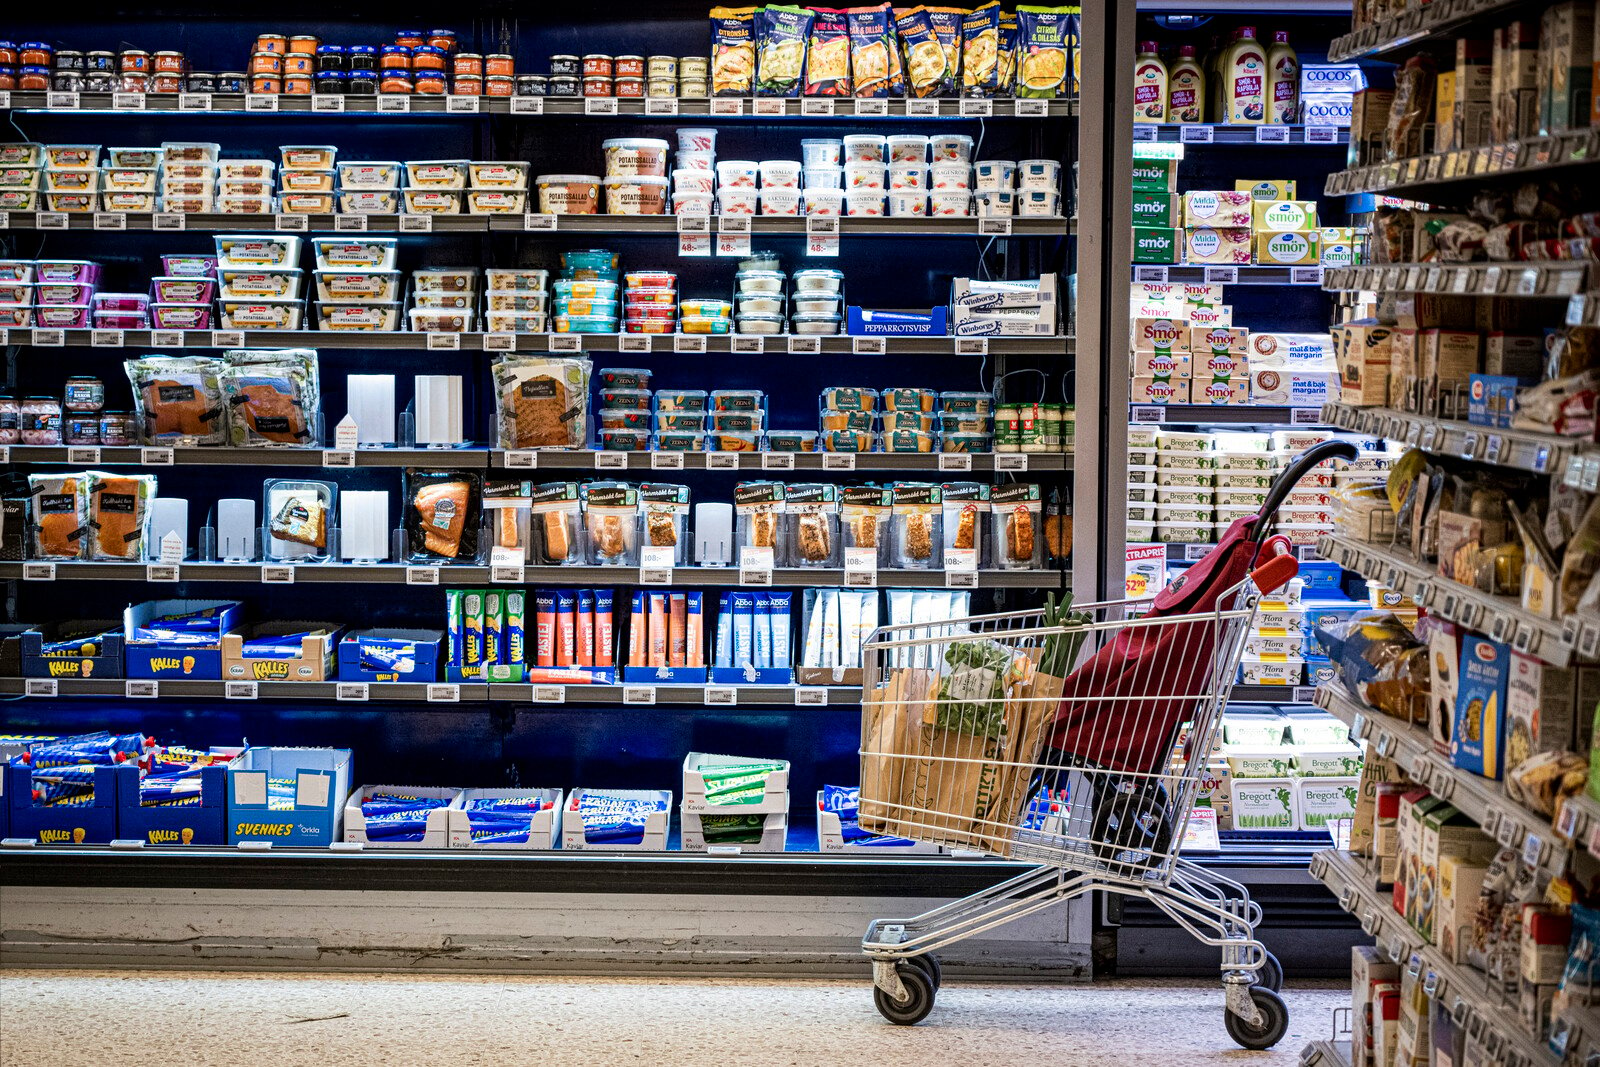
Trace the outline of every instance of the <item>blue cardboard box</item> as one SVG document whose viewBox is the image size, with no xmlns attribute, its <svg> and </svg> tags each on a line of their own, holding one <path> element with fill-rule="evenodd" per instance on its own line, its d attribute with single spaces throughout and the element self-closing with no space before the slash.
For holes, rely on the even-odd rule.
<svg viewBox="0 0 1600 1067">
<path fill-rule="evenodd" d="M 350 792 L 352 754 L 349 749 L 251 747 L 227 769 L 227 842 L 233 844 L 245 841 L 266 841 L 277 845 L 325 846 L 342 839 L 342 819 L 345 802 Z M 291 783 L 293 797 L 281 808 L 270 800 L 273 780 Z"/>
<path fill-rule="evenodd" d="M 948 333 L 948 308 L 941 306 L 932 309 L 927 313 L 888 312 L 847 306 L 846 333 L 852 336 L 943 336 Z"/>
<path fill-rule="evenodd" d="M 1509 645 L 1466 634 L 1463 638 L 1451 750 L 1454 764 L 1490 779 L 1501 779 L 1504 761 L 1507 687 L 1511 664 L 1511 653 Z"/>
<path fill-rule="evenodd" d="M 1308 637 L 1307 653 L 1311 655 L 1325 657 L 1330 653 L 1317 635 L 1318 627 L 1329 627 L 1342 623 L 1359 614 L 1372 612 L 1370 604 L 1342 599 L 1312 599 L 1303 601 L 1304 619 L 1303 624 Z"/>
<path fill-rule="evenodd" d="M 1494 427 L 1510 428 L 1516 405 L 1516 395 L 1518 388 L 1529 383 L 1514 377 L 1497 375 L 1473 374 L 1469 377 L 1468 421 L 1473 424 Z"/>
<path fill-rule="evenodd" d="M 342 681 L 377 682 L 409 682 L 426 683 L 436 681 L 444 638 L 443 631 L 419 629 L 378 629 L 345 634 L 338 647 L 338 678 Z"/>
<path fill-rule="evenodd" d="M 33 797 L 32 768 L 8 764 L 4 766 L 6 799 L 10 820 L 7 836 L 30 839 L 41 844 L 107 844 L 117 836 L 117 803 L 118 773 L 122 768 L 103 766 L 94 768 L 94 796 L 91 805 L 48 807 L 36 803 Z"/>
<path fill-rule="evenodd" d="M 740 667 L 713 667 L 710 671 L 710 682 L 719 685 L 734 685 L 785 686 L 795 684 L 793 668 L 784 667 L 757 668 L 749 665 Z"/>
<path fill-rule="evenodd" d="M 1303 596 L 1311 598 L 1342 598 L 1343 594 L 1341 585 L 1343 570 L 1337 563 L 1324 560 L 1302 560 L 1299 564 L 1299 577 L 1304 581 Z"/>
<path fill-rule="evenodd" d="M 234 629 L 240 622 L 244 610 L 238 602 L 209 600 L 161 600 L 130 606 L 124 611 L 124 653 L 127 678 L 222 680 L 222 651 L 220 639 L 213 646 L 194 646 L 155 640 L 135 640 L 135 632 L 159 616 L 216 610 L 222 634 Z"/>
<path fill-rule="evenodd" d="M 44 678 L 120 678 L 124 676 L 124 639 L 120 623 L 113 621 L 68 621 L 44 625 L 24 631 L 20 636 L 23 677 Z M 44 656 L 43 645 L 79 636 L 86 639 L 97 636 L 100 642 L 100 654 L 92 656 Z"/>
<path fill-rule="evenodd" d="M 621 671 L 623 681 L 627 683 L 654 685 L 704 685 L 707 680 L 707 667 L 674 667 L 622 666 Z"/>
<path fill-rule="evenodd" d="M 137 768 L 125 765 L 118 768 L 117 839 L 144 841 L 148 845 L 173 846 L 196 845 L 222 845 L 227 843 L 227 767 L 221 764 L 201 768 L 200 804 L 196 805 L 170 806 L 143 806 L 140 801 L 140 780 Z"/>
</svg>

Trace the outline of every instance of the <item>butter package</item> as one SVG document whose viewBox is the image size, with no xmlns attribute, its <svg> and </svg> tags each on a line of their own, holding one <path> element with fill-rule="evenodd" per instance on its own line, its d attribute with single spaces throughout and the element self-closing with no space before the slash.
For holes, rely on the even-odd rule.
<svg viewBox="0 0 1600 1067">
<path fill-rule="evenodd" d="M 1451 741 L 1452 758 L 1455 765 L 1490 779 L 1501 779 L 1504 766 L 1505 736 L 1505 706 L 1510 664 L 1510 650 L 1507 645 L 1469 634 L 1463 637 L 1454 725 Z"/>
<path fill-rule="evenodd" d="M 1183 210 L 1186 227 L 1247 228 L 1252 225 L 1252 200 L 1249 192 L 1223 191 L 1191 191 L 1183 195 Z"/>
<path fill-rule="evenodd" d="M 1198 379 L 1192 384 L 1189 402 L 1193 404 L 1224 405 L 1228 406 L 1245 405 L 1251 403 L 1249 383 L 1241 377 L 1236 379 Z"/>
<path fill-rule="evenodd" d="M 1169 193 L 1148 193 L 1135 191 L 1132 200 L 1132 221 L 1135 226 L 1152 227 L 1177 227 L 1182 224 L 1181 201 L 1177 195 Z"/>
<path fill-rule="evenodd" d="M 1242 327 L 1209 326 L 1191 326 L 1189 333 L 1189 352 L 1203 354 L 1221 353 L 1237 355 L 1241 364 L 1249 352 L 1249 330 Z"/>
<path fill-rule="evenodd" d="M 1164 352 L 1137 351 L 1132 354 L 1131 376 L 1135 379 L 1143 378 L 1164 379 L 1190 379 L 1193 372 L 1192 358 L 1189 353 L 1169 350 Z"/>
<path fill-rule="evenodd" d="M 1251 202 L 1252 214 L 1252 228 L 1258 232 L 1270 232 L 1311 231 L 1317 229 L 1317 204 L 1313 201 L 1265 201 L 1257 200 Z"/>
<path fill-rule="evenodd" d="M 1153 299 L 1141 299 L 1136 295 L 1130 303 L 1129 312 L 1130 319 L 1147 318 L 1162 318 L 1187 319 L 1188 310 L 1180 301 Z"/>
<path fill-rule="evenodd" d="M 1190 380 L 1186 378 L 1137 377 L 1132 380 L 1130 392 L 1130 403 L 1144 405 L 1185 404 L 1190 402 Z"/>
<path fill-rule="evenodd" d="M 1215 228 L 1209 227 L 1185 228 L 1185 262 L 1193 264 L 1230 264 L 1247 265 L 1251 263 L 1251 230 L 1246 227 Z"/>
<path fill-rule="evenodd" d="M 1263 265 L 1287 266 L 1316 265 L 1320 262 L 1320 237 L 1317 231 L 1296 231 L 1256 232 L 1254 250 L 1256 262 Z"/>
<path fill-rule="evenodd" d="M 1227 305 L 1192 304 L 1185 307 L 1184 319 L 1192 328 L 1199 327 L 1209 329 L 1215 327 L 1227 328 L 1232 326 L 1232 307 Z"/>
<path fill-rule="evenodd" d="M 1176 189 L 1179 160 L 1172 159 L 1138 158 L 1133 161 L 1132 179 L 1134 192 L 1174 193 Z"/>
<path fill-rule="evenodd" d="M 1300 370 L 1287 367 L 1267 367 L 1251 366 L 1249 374 L 1252 401 L 1257 404 L 1299 407 L 1316 407 L 1340 400 L 1340 382 L 1338 373 L 1334 371 Z"/>
<path fill-rule="evenodd" d="M 1134 226 L 1133 231 L 1133 262 L 1137 264 L 1170 264 L 1178 262 L 1183 246 L 1183 231 L 1170 227 L 1150 227 Z"/>
<path fill-rule="evenodd" d="M 1248 361 L 1244 355 L 1226 350 L 1208 350 L 1196 351 L 1191 355 L 1194 376 L 1199 380 L 1224 381 L 1239 384 L 1247 384 L 1249 373 Z"/>
<path fill-rule="evenodd" d="M 1189 328 L 1182 320 L 1166 318 L 1138 318 L 1132 322 L 1132 347 L 1134 351 L 1185 352 L 1190 351 Z"/>
<path fill-rule="evenodd" d="M 1296 199 L 1297 182 L 1291 180 L 1280 179 L 1257 181 L 1241 180 L 1235 181 L 1235 191 L 1249 194 L 1252 201 L 1291 201 Z"/>
</svg>

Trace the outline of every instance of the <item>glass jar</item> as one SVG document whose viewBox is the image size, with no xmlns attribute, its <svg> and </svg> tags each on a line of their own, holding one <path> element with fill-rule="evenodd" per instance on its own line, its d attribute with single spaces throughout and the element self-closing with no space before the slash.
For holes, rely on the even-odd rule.
<svg viewBox="0 0 1600 1067">
<path fill-rule="evenodd" d="M 258 52 L 252 55 L 249 65 L 249 74 L 281 74 L 283 70 L 283 54 L 274 52 Z"/>
<path fill-rule="evenodd" d="M 484 58 L 481 54 L 473 53 L 458 53 L 452 58 L 451 68 L 455 76 L 470 75 L 481 75 L 485 74 Z"/>
<path fill-rule="evenodd" d="M 62 408 L 60 402 L 49 396 L 26 397 L 20 406 L 20 440 L 23 445 L 61 445 Z"/>
<path fill-rule="evenodd" d="M 579 88 L 579 79 L 575 77 L 561 76 L 551 76 L 548 80 L 548 95 L 554 97 L 576 97 L 580 95 Z"/>
<path fill-rule="evenodd" d="M 141 50 L 125 50 L 120 53 L 120 69 L 124 72 L 139 72 L 148 73 L 151 68 L 151 57 L 148 52 Z"/>
<path fill-rule="evenodd" d="M 549 83 L 546 77 L 538 75 L 520 75 L 515 78 L 516 86 L 516 95 L 523 96 L 547 96 L 549 91 Z"/>
<path fill-rule="evenodd" d="M 62 50 L 55 53 L 54 66 L 56 70 L 64 70 L 83 71 L 85 67 L 85 57 L 83 52 L 75 50 Z M 16 63 L 16 50 L 13 45 L 11 51 L 11 58 L 7 60 L 4 47 L 0 44 L 0 62 Z"/>
<path fill-rule="evenodd" d="M 346 70 L 346 52 L 342 46 L 332 45 L 322 45 L 317 49 L 316 58 L 317 72 L 341 72 Z"/>
<path fill-rule="evenodd" d="M 101 50 L 92 50 L 85 53 L 85 70 L 109 72 L 115 70 L 116 64 L 115 54 L 109 51 Z"/>
<path fill-rule="evenodd" d="M 18 76 L 16 68 L 11 66 L 0 66 L 0 91 L 11 91 L 17 89 Z"/>
<path fill-rule="evenodd" d="M 0 41 L 0 65 L 15 66 L 19 63 L 20 50 L 14 41 Z"/>
<path fill-rule="evenodd" d="M 55 91 L 68 92 L 81 92 L 84 88 L 84 76 L 80 72 L 68 70 L 54 72 L 51 81 L 51 86 Z"/>
<path fill-rule="evenodd" d="M 350 71 L 375 71 L 379 69 L 377 47 L 368 45 L 349 46 L 346 52 L 346 58 L 347 66 Z"/>
<path fill-rule="evenodd" d="M 445 95 L 447 90 L 447 80 L 445 74 L 439 71 L 429 71 L 425 70 L 414 73 L 414 91 L 420 95 Z"/>
<path fill-rule="evenodd" d="M 283 86 L 283 80 L 280 76 L 271 74 L 258 74 L 250 76 L 250 94 L 277 94 L 282 92 Z"/>
<path fill-rule="evenodd" d="M 287 95 L 311 95 L 313 91 L 313 75 L 306 73 L 286 74 L 283 80 L 283 92 Z"/>
<path fill-rule="evenodd" d="M 273 52 L 281 54 L 287 51 L 287 38 L 280 34 L 260 34 L 257 39 L 254 51 L 259 52 Z"/>
<path fill-rule="evenodd" d="M 227 94 L 243 94 L 247 76 L 242 72 L 222 72 L 216 75 L 216 92 Z"/>
<path fill-rule="evenodd" d="M 411 67 L 413 71 L 432 71 L 445 72 L 447 65 L 445 51 L 441 48 L 425 45 L 413 49 L 411 56 Z"/>
<path fill-rule="evenodd" d="M 99 437 L 101 445 L 107 447 L 128 447 L 135 444 L 135 425 L 133 413 L 124 411 L 114 412 L 107 411 L 99 415 Z"/>
<path fill-rule="evenodd" d="M 613 95 L 613 83 L 610 77 L 585 77 L 582 81 L 582 96 L 587 97 L 608 97 Z"/>
<path fill-rule="evenodd" d="M 25 91 L 48 91 L 51 86 L 51 73 L 48 67 L 42 66 L 25 66 L 21 69 L 18 81 L 18 89 Z"/>
<path fill-rule="evenodd" d="M 129 93 L 149 93 L 151 76 L 145 72 L 125 71 L 118 76 L 119 86 L 119 91 Z"/>
<path fill-rule="evenodd" d="M 49 66 L 53 59 L 53 48 L 46 42 L 24 42 L 21 47 L 19 54 L 19 62 L 25 66 Z"/>
<path fill-rule="evenodd" d="M 615 95 L 620 98 L 642 98 L 645 94 L 645 81 L 641 78 L 616 78 L 614 85 Z"/>
<path fill-rule="evenodd" d="M 179 51 L 157 51 L 153 56 L 153 68 L 154 72 L 181 73 L 185 70 L 184 54 Z"/>
<path fill-rule="evenodd" d="M 346 72 L 345 95 L 356 96 L 375 96 L 378 92 L 378 75 L 376 71 L 361 70 Z"/>
<path fill-rule="evenodd" d="M 186 82 L 187 91 L 194 93 L 215 93 L 217 89 L 217 77 L 214 73 L 204 72 L 195 72 L 188 75 Z"/>
<path fill-rule="evenodd" d="M 380 74 L 379 87 L 379 92 L 383 94 L 409 94 L 412 90 L 411 76 L 409 70 L 401 69 L 386 69 Z"/>
<path fill-rule="evenodd" d="M 509 97 L 513 95 L 515 90 L 514 78 L 508 76 L 490 76 L 485 79 L 485 95 L 492 97 Z"/>
<path fill-rule="evenodd" d="M 400 45 L 391 45 L 382 47 L 379 55 L 380 65 L 384 70 L 395 70 L 399 69 L 410 70 L 412 66 L 412 48 Z"/>
<path fill-rule="evenodd" d="M 618 78 L 645 78 L 646 70 L 645 59 L 641 56 L 632 55 L 616 56 L 613 63 L 613 75 Z"/>
<path fill-rule="evenodd" d="M 308 75 L 314 73 L 316 63 L 314 55 L 292 52 L 283 56 L 283 71 L 286 75 L 291 74 L 304 74 Z"/>
<path fill-rule="evenodd" d="M 456 34 L 452 31 L 447 29 L 434 29 L 429 32 L 427 44 L 432 47 L 438 48 L 448 52 L 453 52 L 457 46 Z"/>
<path fill-rule="evenodd" d="M 99 416 L 96 412 L 89 414 L 72 414 L 65 417 L 64 421 L 63 444 L 70 446 L 96 446 L 100 444 Z"/>
<path fill-rule="evenodd" d="M 296 54 L 315 55 L 321 39 L 313 35 L 296 35 L 289 38 L 287 50 L 288 54 Z"/>
<path fill-rule="evenodd" d="M 182 74 L 176 73 L 161 72 L 150 76 L 150 92 L 160 94 L 164 93 L 169 94 L 180 93 L 183 89 L 184 79 Z"/>
<path fill-rule="evenodd" d="M 491 54 L 485 57 L 485 64 L 484 71 L 487 76 L 514 76 L 515 72 L 514 58 L 508 54 Z"/>
<path fill-rule="evenodd" d="M 20 407 L 15 397 L 11 395 L 0 395 L 0 444 L 11 445 L 20 443 Z"/>
<path fill-rule="evenodd" d="M 427 42 L 422 30 L 406 30 L 397 32 L 395 40 L 397 45 L 412 48 L 420 46 Z"/>
<path fill-rule="evenodd" d="M 580 77 L 582 72 L 582 63 L 579 57 L 575 55 L 555 55 L 550 57 L 550 77 Z"/>
<path fill-rule="evenodd" d="M 483 77 L 476 75 L 462 75 L 455 77 L 452 90 L 455 95 L 464 96 L 483 96 Z"/>
<path fill-rule="evenodd" d="M 318 72 L 315 77 L 315 90 L 317 94 L 332 95 L 341 95 L 345 93 L 348 82 L 348 73 L 337 70 L 324 70 Z"/>
<path fill-rule="evenodd" d="M 109 93 L 117 90 L 119 84 L 118 76 L 111 72 L 97 71 L 89 71 L 84 74 L 84 91 L 94 93 Z"/>
</svg>

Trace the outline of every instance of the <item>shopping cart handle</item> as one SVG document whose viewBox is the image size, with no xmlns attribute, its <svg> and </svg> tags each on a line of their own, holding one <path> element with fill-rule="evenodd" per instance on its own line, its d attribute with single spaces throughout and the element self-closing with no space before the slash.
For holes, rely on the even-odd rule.
<svg viewBox="0 0 1600 1067">
<path fill-rule="evenodd" d="M 1263 562 L 1252 570 L 1251 579 L 1261 593 L 1265 595 L 1275 591 L 1298 575 L 1299 564 L 1288 539 L 1282 536 L 1273 536 L 1264 543 L 1258 556 Z"/>
<path fill-rule="evenodd" d="M 1355 446 L 1347 441 L 1326 441 L 1314 445 L 1303 452 L 1273 481 L 1259 515 L 1261 523 L 1270 523 L 1277 510 L 1288 494 L 1310 470 L 1329 459 L 1338 458 L 1352 461 L 1360 454 Z M 1258 540 L 1262 531 L 1259 523 L 1256 532 Z"/>
</svg>

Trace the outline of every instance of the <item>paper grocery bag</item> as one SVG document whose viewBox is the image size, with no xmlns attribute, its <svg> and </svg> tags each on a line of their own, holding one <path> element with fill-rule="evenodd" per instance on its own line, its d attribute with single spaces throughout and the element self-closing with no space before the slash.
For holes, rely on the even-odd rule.
<svg viewBox="0 0 1600 1067">
<path fill-rule="evenodd" d="M 919 751 L 902 786 L 902 808 L 904 819 L 915 824 L 909 836 L 933 840 L 950 847 L 984 848 L 983 839 L 974 832 L 974 821 L 982 818 L 994 803 L 1000 768 L 994 762 L 1001 750 L 1002 742 L 982 736 L 939 728 L 929 724 L 918 731 Z"/>
<path fill-rule="evenodd" d="M 905 823 L 903 786 L 913 763 L 923 750 L 919 735 L 925 723 L 931 723 L 934 712 L 931 697 L 937 684 L 937 672 L 924 669 L 896 668 L 886 684 L 874 688 L 863 701 L 863 748 L 858 818 L 862 828 L 873 833 L 916 837 L 915 828 Z"/>
<path fill-rule="evenodd" d="M 1029 682 L 1019 686 L 1008 701 L 1006 713 L 1007 730 L 996 770 L 997 783 L 990 808 L 979 816 L 982 821 L 975 829 L 984 849 L 1008 857 L 1030 798 L 1035 773 L 1065 685 L 1065 678 L 1035 674 Z"/>
</svg>

